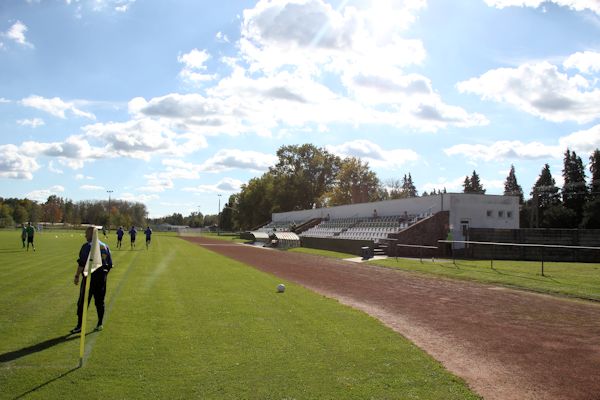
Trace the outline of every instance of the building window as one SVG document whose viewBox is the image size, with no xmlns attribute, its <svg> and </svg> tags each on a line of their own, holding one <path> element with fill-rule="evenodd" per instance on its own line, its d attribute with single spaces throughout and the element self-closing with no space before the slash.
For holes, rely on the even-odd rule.
<svg viewBox="0 0 600 400">
<path fill-rule="evenodd" d="M 486 215 L 487 213 L 487 217 L 492 217 L 492 210 L 487 210 Z"/>
<path fill-rule="evenodd" d="M 512 218 L 513 216 L 512 211 L 507 211 L 507 218 Z"/>
<path fill-rule="evenodd" d="M 504 216 L 504 211 L 498 211 L 498 216 L 499 218 L 503 218 Z"/>
</svg>

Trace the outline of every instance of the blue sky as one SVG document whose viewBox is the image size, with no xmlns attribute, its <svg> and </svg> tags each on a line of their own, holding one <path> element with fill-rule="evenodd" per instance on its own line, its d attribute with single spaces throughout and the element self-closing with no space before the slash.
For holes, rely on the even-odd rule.
<svg viewBox="0 0 600 400">
<path fill-rule="evenodd" d="M 313 143 L 343 157 L 356 156 L 367 162 L 384 183 L 410 172 L 419 192 L 444 188 L 460 192 L 465 176 L 476 170 L 489 194 L 501 194 L 511 163 L 527 197 L 545 162 L 560 186 L 564 149 L 576 150 L 586 164 L 591 153 L 600 146 L 600 0 L 334 0 L 223 1 L 185 0 L 2 0 L 0 6 L 0 197 L 25 197 L 43 202 L 50 194 L 77 200 L 113 198 L 146 203 L 151 217 L 196 211 L 213 215 L 232 193 L 275 163 L 275 151 L 283 145 Z"/>
</svg>

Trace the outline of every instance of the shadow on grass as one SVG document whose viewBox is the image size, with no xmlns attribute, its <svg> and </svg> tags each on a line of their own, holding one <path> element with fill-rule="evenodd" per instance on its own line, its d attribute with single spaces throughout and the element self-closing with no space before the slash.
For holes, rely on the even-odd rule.
<svg viewBox="0 0 600 400">
<path fill-rule="evenodd" d="M 81 367 L 77 366 L 63 373 L 58 376 L 51 379 L 25 392 L 20 395 L 13 398 L 13 400 L 16 400 L 21 399 L 34 392 L 56 381 L 61 379 L 80 368 Z"/>
<path fill-rule="evenodd" d="M 35 353 L 45 350 L 56 345 L 78 339 L 81 337 L 77 334 L 67 334 L 65 335 L 59 336 L 36 344 L 13 351 L 2 354 L 0 354 L 0 362 L 7 362 L 15 360 L 26 356 Z M 86 336 L 90 335 L 93 332 L 87 332 Z"/>
</svg>

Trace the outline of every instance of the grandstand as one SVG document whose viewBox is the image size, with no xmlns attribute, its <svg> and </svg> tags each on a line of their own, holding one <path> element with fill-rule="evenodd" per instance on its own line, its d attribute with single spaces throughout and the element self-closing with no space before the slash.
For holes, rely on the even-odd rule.
<svg viewBox="0 0 600 400">
<path fill-rule="evenodd" d="M 301 233 L 300 238 L 309 237 L 332 238 L 354 240 L 371 240 L 376 244 L 382 239 L 387 239 L 390 234 L 397 233 L 407 228 L 420 220 L 433 215 L 429 213 L 422 213 L 417 215 L 404 215 L 377 217 L 368 217 L 362 218 L 358 217 L 334 219 L 323 222 Z"/>
<path fill-rule="evenodd" d="M 437 246 L 437 241 L 447 238 L 449 233 L 456 240 L 468 240 L 469 228 L 511 229 L 519 229 L 519 208 L 518 197 L 508 196 L 452 193 L 429 196 L 312 209 L 272 214 L 272 221 L 257 230 L 257 232 L 295 232 L 300 238 L 302 246 L 313 247 L 359 254 L 365 245 L 374 249 L 387 246 L 386 253 L 397 255 L 395 243 Z"/>
</svg>

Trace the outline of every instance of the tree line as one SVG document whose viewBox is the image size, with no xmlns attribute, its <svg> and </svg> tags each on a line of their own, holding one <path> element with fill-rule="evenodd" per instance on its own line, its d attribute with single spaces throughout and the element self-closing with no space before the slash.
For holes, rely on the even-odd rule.
<svg viewBox="0 0 600 400">
<path fill-rule="evenodd" d="M 148 220 L 145 204 L 120 200 L 106 201 L 85 201 L 75 202 L 52 195 L 42 204 L 26 199 L 0 199 L 0 226 L 5 227 L 26 222 L 68 223 L 72 224 L 91 223 L 100 225 L 125 226 L 165 223 L 195 227 L 218 226 L 223 230 L 246 230 L 255 228 L 270 221 L 272 213 L 414 197 L 420 196 L 410 173 L 406 174 L 400 179 L 391 179 L 383 183 L 370 168 L 368 163 L 356 157 L 341 158 L 311 144 L 281 146 L 277 152 L 278 162 L 261 176 L 252 179 L 242 186 L 239 193 L 231 195 L 218 215 L 203 215 L 199 212 L 193 212 L 187 216 L 177 213 L 164 217 Z M 504 195 L 518 196 L 521 205 L 520 218 L 522 228 L 600 228 L 600 150 L 596 149 L 589 158 L 590 184 L 587 183 L 586 169 L 581 158 L 573 151 L 567 149 L 564 154 L 562 175 L 564 183 L 562 188 L 558 188 L 547 163 L 543 168 L 526 201 L 522 187 L 518 183 L 514 166 L 510 170 L 504 184 Z M 463 193 L 486 193 L 479 176 L 475 169 L 470 176 L 466 176 L 463 185 Z M 424 191 L 421 196 L 425 196 L 446 193 L 446 188 L 437 188 L 428 193 Z"/>
<path fill-rule="evenodd" d="M 83 224 L 93 224 L 105 226 L 144 226 L 147 221 L 147 212 L 146 207 L 143 203 L 118 200 L 107 201 L 99 200 L 88 200 L 75 202 L 51 194 L 43 204 L 29 199 L 7 198 L 0 198 L 0 227 L 11 227 L 29 222 L 36 224 L 41 222 L 53 224 L 60 223 L 76 225 Z"/>
<path fill-rule="evenodd" d="M 260 177 L 254 178 L 241 187 L 241 191 L 231 196 L 220 214 L 220 227 L 225 230 L 252 229 L 270 221 L 272 213 L 414 197 L 420 196 L 409 172 L 401 179 L 382 182 L 366 163 L 355 157 L 341 158 L 311 144 L 281 146 L 277 152 L 278 162 Z M 562 188 L 558 188 L 551 174 L 549 165 L 545 164 L 530 193 L 530 197 L 525 201 L 523 189 L 518 183 L 514 166 L 510 170 L 504 184 L 504 195 L 518 196 L 521 205 L 520 218 L 522 228 L 600 228 L 600 152 L 597 148 L 590 157 L 589 169 L 591 173 L 591 183 L 586 182 L 586 170 L 580 157 L 568 148 L 564 154 L 564 166 L 562 172 L 564 183 Z M 474 170 L 470 176 L 466 176 L 463 185 L 463 192 L 485 194 L 486 190 L 483 186 L 478 173 Z M 434 195 L 446 193 L 446 188 L 437 188 L 428 193 L 424 191 L 421 196 Z"/>
</svg>

